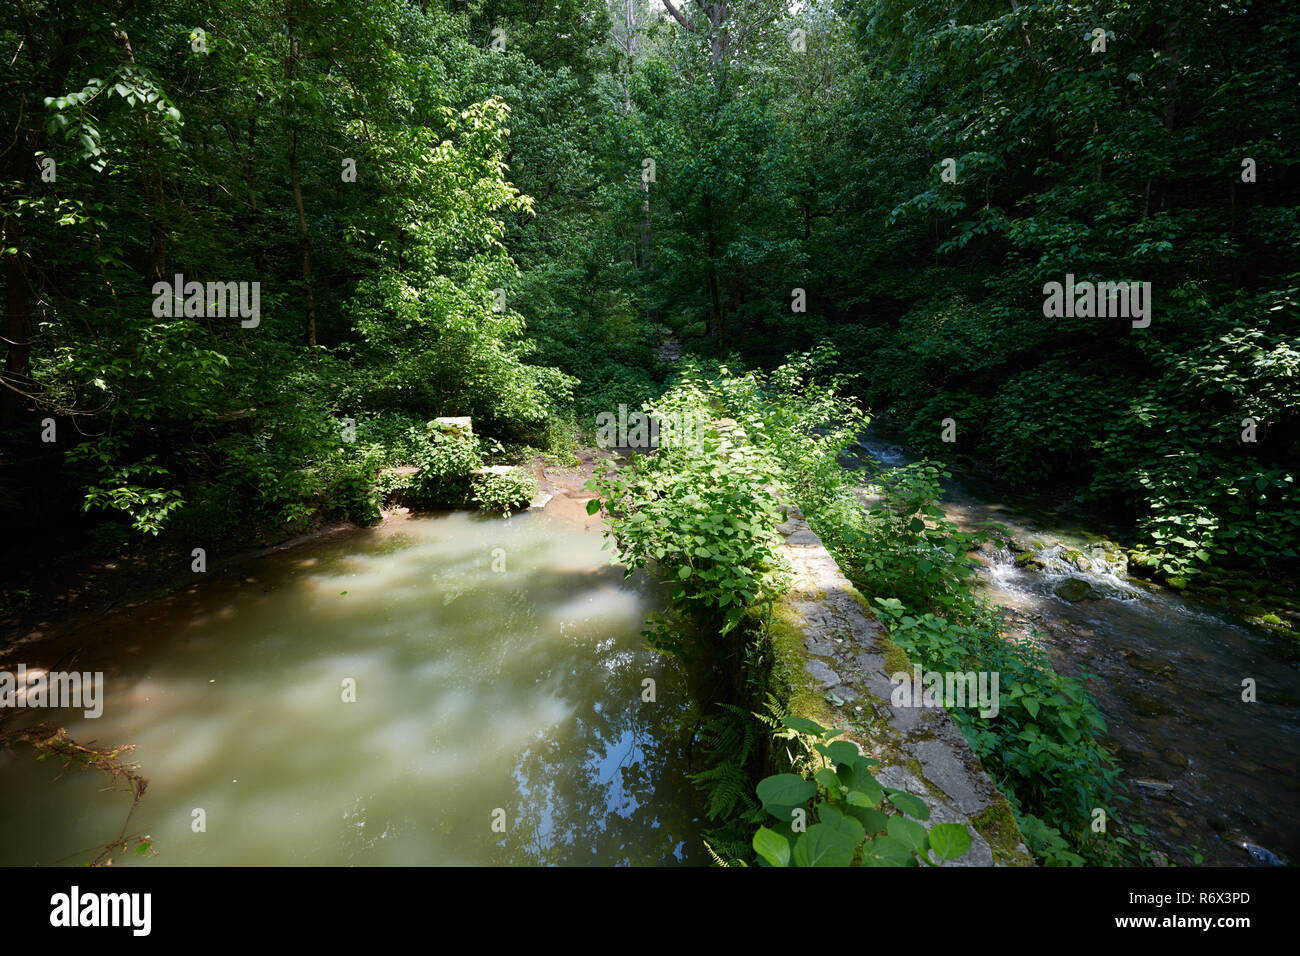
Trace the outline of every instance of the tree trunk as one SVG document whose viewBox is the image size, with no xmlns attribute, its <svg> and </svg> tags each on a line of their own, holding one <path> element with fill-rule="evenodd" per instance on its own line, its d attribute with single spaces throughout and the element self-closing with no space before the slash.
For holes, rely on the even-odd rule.
<svg viewBox="0 0 1300 956">
<path fill-rule="evenodd" d="M 307 338 L 309 348 L 314 352 L 317 346 L 311 259 L 308 231 L 298 169 L 297 148 L 297 131 L 291 133 L 289 158 L 291 180 L 297 216 L 303 280 Z"/>
<path fill-rule="evenodd" d="M 0 390 L 0 426 L 7 428 L 13 425 L 17 418 L 20 395 L 15 389 L 24 388 L 29 382 L 31 340 L 32 332 L 26 258 L 19 245 L 19 231 L 17 218 L 12 214 L 5 217 L 3 234 L 5 246 L 17 250 L 5 256 L 6 294 L 6 310 L 8 318 L 7 349 L 4 370 L 4 388 Z"/>
<path fill-rule="evenodd" d="M 724 358 L 724 327 L 719 284 L 716 267 L 716 244 L 711 199 L 706 196 L 704 200 L 707 230 L 707 282 L 711 305 L 711 323 L 713 327 L 718 358 Z"/>
<path fill-rule="evenodd" d="M 297 149 L 298 135 L 296 129 L 290 133 L 289 160 L 291 183 L 297 216 L 306 320 L 307 343 L 314 356 L 317 343 L 309 236 L 300 180 Z M 285 113 L 287 118 L 291 83 L 298 53 L 294 27 L 296 19 L 293 0 L 286 0 L 285 11 L 288 41 L 285 70 L 286 87 L 285 94 Z"/>
</svg>

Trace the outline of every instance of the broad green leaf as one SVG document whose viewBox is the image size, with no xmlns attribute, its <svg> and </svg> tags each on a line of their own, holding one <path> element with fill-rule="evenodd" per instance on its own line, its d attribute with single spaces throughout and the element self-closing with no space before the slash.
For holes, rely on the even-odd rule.
<svg viewBox="0 0 1300 956">
<path fill-rule="evenodd" d="M 852 766 L 855 760 L 860 756 L 857 746 L 849 741 L 835 741 L 828 746 L 827 756 L 837 763 Z"/>
<path fill-rule="evenodd" d="M 888 801 L 903 812 L 916 819 L 924 821 L 929 819 L 930 812 L 927 806 L 922 800 L 915 796 L 899 790 L 886 790 Z"/>
<path fill-rule="evenodd" d="M 819 735 L 825 730 L 821 725 L 811 720 L 805 718 L 794 716 L 788 716 L 783 718 L 782 722 L 787 728 L 795 730 L 801 733 Z"/>
<path fill-rule="evenodd" d="M 941 860 L 950 860 L 957 859 L 964 855 L 971 847 L 971 838 L 965 824 L 949 823 L 936 825 L 929 831 L 929 843 L 934 856 Z"/>
<path fill-rule="evenodd" d="M 849 866 L 853 861 L 857 843 L 842 832 L 826 824 L 816 824 L 801 835 L 795 846 L 793 857 L 796 864 L 801 867 L 822 866 Z"/>
<path fill-rule="evenodd" d="M 875 867 L 902 867 L 919 865 L 907 845 L 895 838 L 888 835 L 876 837 L 865 845 L 863 855 L 863 865 Z"/>
<path fill-rule="evenodd" d="M 767 827 L 760 827 L 754 836 L 752 842 L 755 852 L 772 867 L 783 867 L 788 866 L 791 856 L 791 850 L 788 841 L 782 836 Z"/>
<path fill-rule="evenodd" d="M 926 830 L 921 824 L 901 816 L 891 816 L 887 826 L 888 835 L 898 840 L 914 852 L 920 852 L 925 848 L 927 835 Z"/>
<path fill-rule="evenodd" d="M 862 823 L 867 833 L 874 834 L 886 830 L 891 817 L 876 808 L 846 805 L 846 812 Z"/>
<path fill-rule="evenodd" d="M 823 786 L 826 787 L 829 792 L 838 797 L 843 787 L 839 777 L 834 771 L 829 768 L 822 768 L 814 775 L 814 779 Z"/>
<path fill-rule="evenodd" d="M 819 823 L 826 825 L 839 832 L 851 841 L 855 847 L 865 839 L 866 833 L 864 825 L 854 817 L 842 813 L 833 806 L 823 803 L 818 806 L 818 817 Z"/>
<path fill-rule="evenodd" d="M 797 774 L 780 774 L 765 778 L 757 785 L 757 794 L 764 809 L 781 819 L 789 820 L 788 810 L 804 805 L 817 791 L 817 785 Z"/>
</svg>

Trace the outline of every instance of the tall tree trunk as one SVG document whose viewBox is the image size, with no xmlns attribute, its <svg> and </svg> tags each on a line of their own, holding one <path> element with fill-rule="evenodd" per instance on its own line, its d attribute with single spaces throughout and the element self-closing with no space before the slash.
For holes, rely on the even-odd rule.
<svg viewBox="0 0 1300 956">
<path fill-rule="evenodd" d="M 297 216 L 298 232 L 301 257 L 307 339 L 309 348 L 314 356 L 317 343 L 311 260 L 308 230 L 299 174 L 298 153 L 298 134 L 295 128 L 290 134 L 289 161 L 291 184 Z M 294 28 L 296 20 L 293 0 L 285 0 L 285 14 L 288 37 L 288 46 L 285 69 L 286 88 L 285 95 L 285 116 L 289 119 L 288 101 L 298 52 Z"/>
<path fill-rule="evenodd" d="M 27 260 L 19 243 L 19 229 L 17 217 L 11 214 L 5 217 L 3 231 L 5 247 L 16 251 L 5 255 L 6 309 L 8 319 L 7 348 L 4 370 L 4 387 L 0 391 L 0 427 L 9 428 L 17 419 L 20 395 L 16 389 L 25 388 L 29 382 L 31 339 L 32 335 L 30 297 L 27 275 Z"/>
<path fill-rule="evenodd" d="M 149 125 L 147 120 L 140 130 L 139 142 L 141 165 L 142 191 L 147 201 L 151 280 L 155 282 L 162 280 L 166 277 L 167 234 L 163 224 L 165 212 L 165 200 L 161 167 L 154 159 L 154 151 L 149 145 L 146 131 Z M 129 36 L 125 30 L 114 30 L 114 38 L 125 54 L 127 61 L 134 65 L 135 59 Z"/>
<path fill-rule="evenodd" d="M 291 181 L 297 215 L 299 240 L 301 256 L 308 347 L 314 352 L 317 344 L 311 260 L 309 238 L 298 168 L 297 147 L 297 131 L 291 132 L 289 157 Z"/>
<path fill-rule="evenodd" d="M 11 213 L 4 218 L 3 233 L 4 248 L 15 251 L 4 256 L 6 314 L 7 320 L 6 351 L 3 380 L 0 384 L 0 427 L 8 428 L 16 422 L 22 396 L 15 389 L 25 389 L 31 384 L 30 365 L 33 332 L 31 318 L 31 290 L 28 279 L 28 257 L 22 248 L 19 216 Z M 13 196 L 30 197 L 36 185 L 37 169 L 35 158 L 45 139 L 43 124 L 34 121 L 24 129 L 23 122 L 27 102 L 24 96 L 20 102 L 18 117 L 4 170 L 4 183 L 17 185 Z M 29 84 L 31 89 L 59 90 L 63 88 L 75 62 L 77 52 L 88 33 L 86 26 L 62 31 L 47 66 L 36 75 Z"/>
<path fill-rule="evenodd" d="M 711 323 L 713 327 L 718 359 L 724 358 L 724 325 L 718 277 L 716 267 L 716 244 L 711 197 L 706 196 L 704 200 L 707 230 L 707 283 L 711 305 Z"/>
</svg>

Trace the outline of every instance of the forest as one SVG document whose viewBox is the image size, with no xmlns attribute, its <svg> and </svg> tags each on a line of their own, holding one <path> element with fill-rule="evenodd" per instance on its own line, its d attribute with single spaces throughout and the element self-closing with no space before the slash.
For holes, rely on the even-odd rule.
<svg viewBox="0 0 1300 956">
<path fill-rule="evenodd" d="M 828 550 L 898 651 L 921 668 L 1001 674 L 1001 711 L 948 710 L 1006 804 L 1025 859 L 1040 866 L 1282 862 L 1296 850 L 1296 727 L 1300 552 L 1300 6 L 1277 0 L 298 0 L 11 0 L 0 14 L 0 177 L 5 303 L 0 381 L 0 513 L 5 527 L 0 624 L 15 636 L 115 599 L 107 569 L 134 568 L 130 587 L 152 595 L 208 563 L 344 525 L 383 529 L 394 507 L 431 514 L 481 507 L 518 526 L 551 470 L 589 465 L 581 509 L 603 522 L 616 559 L 665 583 L 643 643 L 679 665 L 690 688 L 683 776 L 703 801 L 699 863 L 892 865 L 960 858 L 971 839 L 932 822 L 906 786 L 877 784 L 867 759 L 830 741 L 853 699 L 800 683 L 802 637 L 782 636 L 780 604 L 792 581 L 777 527 L 795 514 Z M 1240 730 L 1269 753 L 1234 768 L 1267 767 L 1272 810 L 1149 812 L 1133 800 L 1169 799 L 1141 752 L 1170 773 L 1188 763 L 1183 744 L 1113 741 L 1106 695 L 1090 692 L 1091 658 L 1075 664 L 1014 641 L 980 583 L 1000 559 L 1009 574 L 1040 575 L 1066 612 L 1140 594 L 1193 603 L 1270 648 L 1264 660 L 1218 646 L 1281 701 L 1280 724 Z M 954 513 L 953 478 L 988 501 L 1064 513 L 1100 532 L 1095 548 Z M 1152 685 L 1124 698 L 1141 718 L 1168 720 L 1176 652 L 1137 649 Z M 783 818 L 807 806 L 819 822 L 803 836 Z M 1095 807 L 1121 822 L 1099 834 Z"/>
</svg>

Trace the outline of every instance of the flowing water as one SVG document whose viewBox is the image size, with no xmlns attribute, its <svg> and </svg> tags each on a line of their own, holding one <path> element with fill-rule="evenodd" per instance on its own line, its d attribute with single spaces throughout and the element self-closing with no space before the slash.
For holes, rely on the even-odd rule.
<svg viewBox="0 0 1300 956">
<path fill-rule="evenodd" d="M 1134 802 L 1122 812 L 1148 826 L 1150 842 L 1180 864 L 1191 863 L 1196 851 L 1211 865 L 1258 865 L 1300 861 L 1300 671 L 1293 643 L 1246 624 L 1221 609 L 1127 577 L 1123 557 L 1105 543 L 1120 533 L 1068 508 L 1043 508 L 1039 502 L 1015 501 L 971 477 L 948 482 L 942 504 L 951 518 L 967 529 L 994 522 L 1004 525 L 1019 541 L 1041 544 L 1033 556 L 1041 567 L 1017 567 L 1014 554 L 1004 549 L 982 555 L 982 594 L 1005 609 L 1008 627 L 1023 634 L 1037 631 L 1058 672 L 1071 676 L 1096 675 L 1085 683 L 1106 717 L 1110 742 Z M 876 465 L 897 466 L 911 460 L 902 447 L 876 435 L 870 429 L 860 447 Z M 1243 701 L 1243 680 L 1254 680 L 1256 702 Z M 1066 600 L 1069 586 L 1085 593 L 1081 600 Z"/>
<path fill-rule="evenodd" d="M 682 719 L 689 702 L 676 664 L 649 651 L 639 633 L 648 612 L 664 600 L 653 583 L 610 565 L 597 528 L 532 511 L 506 520 L 456 513 L 402 520 L 285 550 L 244 566 L 238 580 L 212 582 L 101 621 L 70 669 L 105 672 L 104 715 L 87 719 L 78 711 L 12 711 L 9 726 L 51 719 L 81 743 L 139 745 L 129 757 L 151 781 L 127 831 L 152 836 L 158 855 L 117 861 L 182 865 L 672 864 L 700 861 L 699 822 L 686 774 Z M 0 754 L 0 864 L 84 863 L 121 831 L 132 799 L 103 774 L 36 761 L 25 745 Z"/>
</svg>

